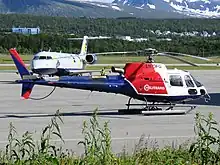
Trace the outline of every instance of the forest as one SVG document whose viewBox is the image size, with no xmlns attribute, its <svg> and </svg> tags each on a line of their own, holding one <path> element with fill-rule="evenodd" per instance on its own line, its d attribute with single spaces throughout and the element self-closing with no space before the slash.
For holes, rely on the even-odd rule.
<svg viewBox="0 0 220 165">
<path fill-rule="evenodd" d="M 91 52 L 122 51 L 135 50 L 142 50 L 149 47 L 158 49 L 160 51 L 169 51 L 185 53 L 202 56 L 218 56 L 220 51 L 220 43 L 218 35 L 220 28 L 220 21 L 217 19 L 184 19 L 176 20 L 172 19 L 168 20 L 152 20 L 133 18 L 103 19 L 105 18 L 72 18 L 60 17 L 38 16 L 34 16 L 22 14 L 0 14 L 0 53 L 7 53 L 9 48 L 16 47 L 19 52 L 23 54 L 32 54 L 42 50 L 47 50 L 78 53 L 81 46 L 81 41 L 68 41 L 67 37 L 81 37 L 85 35 L 92 36 L 123 36 L 127 35 L 133 38 L 138 37 L 150 38 L 148 41 L 139 42 L 135 42 L 120 40 L 115 38 L 103 40 L 90 40 L 88 51 Z M 196 31 L 201 32 L 206 31 L 210 33 L 216 32 L 216 36 L 207 37 L 193 36 L 171 36 L 162 37 L 173 39 L 170 41 L 157 41 L 161 38 L 149 32 L 149 30 L 154 30 L 177 32 L 189 32 Z M 11 33 L 11 27 L 35 27 L 39 26 L 41 30 L 41 34 L 35 35 L 26 35 Z"/>
</svg>

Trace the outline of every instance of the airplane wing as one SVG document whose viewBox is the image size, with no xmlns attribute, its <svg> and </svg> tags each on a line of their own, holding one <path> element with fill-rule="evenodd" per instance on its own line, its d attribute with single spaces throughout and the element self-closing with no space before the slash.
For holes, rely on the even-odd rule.
<svg viewBox="0 0 220 165">
<path fill-rule="evenodd" d="M 109 52 L 95 53 L 87 53 L 87 55 L 94 55 L 92 54 L 101 55 L 114 54 L 133 54 L 138 52 L 136 51 L 128 51 L 124 52 Z"/>
<path fill-rule="evenodd" d="M 138 54 L 146 52 L 149 52 L 153 50 L 148 49 L 150 50 L 146 49 L 143 49 L 145 50 L 139 50 L 131 51 L 117 52 L 107 52 L 93 53 L 87 53 L 87 55 L 94 55 L 92 54 L 101 55 L 116 54 Z"/>
</svg>

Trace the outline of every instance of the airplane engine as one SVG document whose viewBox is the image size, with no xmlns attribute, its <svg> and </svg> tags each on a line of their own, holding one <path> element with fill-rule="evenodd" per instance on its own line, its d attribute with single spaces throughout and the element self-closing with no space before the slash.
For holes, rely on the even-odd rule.
<svg viewBox="0 0 220 165">
<path fill-rule="evenodd" d="M 90 55 L 86 55 L 85 59 L 86 63 L 90 64 L 94 64 L 97 60 L 97 58 L 96 54 L 88 54 Z"/>
</svg>

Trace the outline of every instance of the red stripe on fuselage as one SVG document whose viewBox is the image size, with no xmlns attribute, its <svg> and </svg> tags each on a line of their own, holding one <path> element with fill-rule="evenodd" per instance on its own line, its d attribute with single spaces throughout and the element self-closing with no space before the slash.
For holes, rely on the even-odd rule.
<svg viewBox="0 0 220 165">
<path fill-rule="evenodd" d="M 125 68 L 125 77 L 131 84 L 138 94 L 167 94 L 167 91 L 163 80 L 161 76 L 158 72 L 155 71 L 153 63 L 144 63 L 136 62 L 134 63 L 130 63 L 126 64 Z"/>
<path fill-rule="evenodd" d="M 24 99 L 28 99 L 31 93 L 31 89 L 30 89 L 26 91 L 22 96 Z"/>
<path fill-rule="evenodd" d="M 15 49 L 10 49 L 9 51 L 12 56 L 17 59 L 19 63 L 23 65 L 25 68 L 25 63 L 23 61 L 20 56 Z"/>
</svg>

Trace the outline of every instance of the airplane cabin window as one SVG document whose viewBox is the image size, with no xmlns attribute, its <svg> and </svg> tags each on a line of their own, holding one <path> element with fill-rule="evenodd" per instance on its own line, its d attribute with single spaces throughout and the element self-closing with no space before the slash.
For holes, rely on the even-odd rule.
<svg viewBox="0 0 220 165">
<path fill-rule="evenodd" d="M 183 86 L 183 82 L 181 76 L 179 75 L 170 75 L 170 85 L 175 86 Z"/>
<path fill-rule="evenodd" d="M 187 87 L 194 87 L 193 81 L 192 80 L 189 75 L 185 75 L 184 77 Z"/>
</svg>

